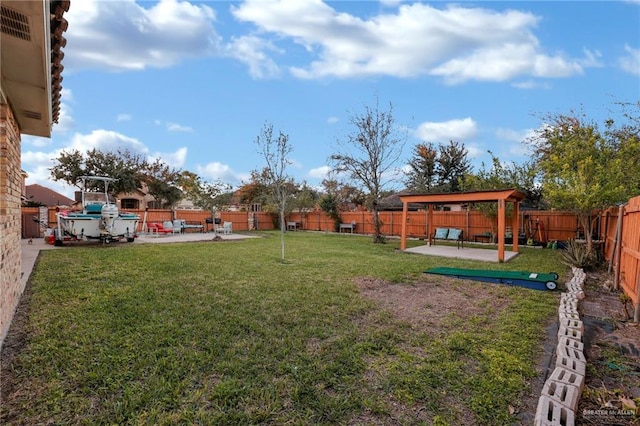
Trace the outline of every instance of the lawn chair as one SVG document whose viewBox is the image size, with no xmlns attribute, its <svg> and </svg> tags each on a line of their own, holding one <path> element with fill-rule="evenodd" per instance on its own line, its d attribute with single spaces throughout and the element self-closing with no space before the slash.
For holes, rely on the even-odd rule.
<svg viewBox="0 0 640 426">
<path fill-rule="evenodd" d="M 148 223 L 147 225 L 147 229 L 150 235 L 154 235 L 152 234 L 158 235 L 162 234 L 165 235 L 171 233 L 173 233 L 173 228 L 169 229 L 166 228 L 163 223 Z"/>
<path fill-rule="evenodd" d="M 226 234 L 231 234 L 232 232 L 232 222 L 224 222 L 223 227 L 223 233 Z"/>
<path fill-rule="evenodd" d="M 167 230 L 167 233 L 171 233 L 173 234 L 178 233 L 180 232 L 180 228 L 175 228 L 173 222 L 171 221 L 164 221 L 162 225 L 163 225 L 163 228 Z"/>
<path fill-rule="evenodd" d="M 173 230 L 174 234 L 177 233 L 184 233 L 186 222 L 186 220 L 180 219 L 176 219 L 172 221 L 173 226 Z"/>
</svg>

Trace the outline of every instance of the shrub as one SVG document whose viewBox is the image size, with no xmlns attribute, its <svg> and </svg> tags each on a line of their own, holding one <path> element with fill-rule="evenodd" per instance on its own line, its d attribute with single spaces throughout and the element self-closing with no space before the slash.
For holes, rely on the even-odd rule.
<svg viewBox="0 0 640 426">
<path fill-rule="evenodd" d="M 574 239 L 569 239 L 566 244 L 566 246 L 562 253 L 563 263 L 569 266 L 580 268 L 587 270 L 594 268 L 597 264 L 597 255 L 593 249 L 589 251 L 585 243 L 579 242 Z"/>
</svg>

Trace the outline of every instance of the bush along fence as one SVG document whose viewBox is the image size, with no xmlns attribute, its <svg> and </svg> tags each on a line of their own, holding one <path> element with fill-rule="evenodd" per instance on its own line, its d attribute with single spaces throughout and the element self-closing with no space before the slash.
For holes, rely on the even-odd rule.
<svg viewBox="0 0 640 426">
<path fill-rule="evenodd" d="M 640 321 L 640 197 L 635 197 L 618 207 L 613 207 L 592 218 L 596 222 L 594 240 L 614 276 L 615 285 L 623 289 L 634 307 L 634 321 Z M 507 228 L 507 244 L 511 233 L 511 238 L 518 236 L 521 246 L 531 242 L 538 244 L 584 238 L 584 231 L 580 228 L 577 216 L 571 212 L 553 211 L 526 211 L 521 211 L 521 228 L 516 232 Z M 374 234 L 372 213 L 366 210 L 347 212 L 341 212 L 339 224 L 320 210 L 304 212 L 294 212 L 287 216 L 286 222 L 296 224 L 289 229 L 328 232 L 338 232 L 341 224 L 354 224 L 352 230 L 357 234 Z M 433 227 L 460 228 L 466 241 L 491 242 L 495 226 L 479 210 L 462 211 L 433 211 Z M 173 210 L 148 209 L 127 211 L 141 215 L 141 220 L 138 226 L 138 232 L 144 232 L 144 224 L 179 219 L 191 224 L 201 224 L 204 232 L 213 230 L 213 220 L 211 212 L 200 210 Z M 272 213 L 237 211 L 221 211 L 214 214 L 222 222 L 232 222 L 233 231 L 272 230 L 277 228 L 277 217 Z M 29 208 L 24 207 L 22 211 L 22 238 L 42 237 L 45 226 L 52 227 L 56 225 L 56 207 Z M 409 211 L 407 217 L 407 237 L 423 239 L 427 237 L 427 211 Z M 382 234 L 389 236 L 400 236 L 402 231 L 402 211 L 384 211 L 379 213 Z"/>
</svg>

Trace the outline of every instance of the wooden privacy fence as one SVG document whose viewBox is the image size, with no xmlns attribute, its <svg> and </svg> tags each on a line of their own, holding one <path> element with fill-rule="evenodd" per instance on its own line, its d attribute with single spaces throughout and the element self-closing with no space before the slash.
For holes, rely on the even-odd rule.
<svg viewBox="0 0 640 426">
<path fill-rule="evenodd" d="M 637 322 L 640 318 L 640 197 L 635 197 L 619 208 L 612 208 L 593 218 L 597 225 L 595 238 L 606 260 L 614 271 L 616 281 L 631 299 L 634 306 L 634 317 Z M 570 212 L 552 211 L 521 211 L 521 229 L 515 235 L 530 232 L 532 228 L 543 229 L 547 241 L 565 241 L 571 238 L 580 238 L 585 234 L 579 227 L 576 215 Z M 462 228 L 464 240 L 472 241 L 474 236 L 492 231 L 491 221 L 478 211 L 433 211 L 433 227 Z M 137 232 L 142 232 L 145 223 L 182 219 L 188 222 L 202 224 L 205 231 L 212 229 L 212 224 L 206 222 L 212 217 L 210 212 L 199 210 L 174 210 L 149 209 L 127 211 L 141 216 Z M 261 212 L 235 212 L 223 211 L 215 214 L 223 222 L 233 222 L 233 231 L 262 230 L 277 229 L 277 215 Z M 43 237 L 44 227 L 39 224 L 56 227 L 56 208 L 22 208 L 22 238 Z M 329 232 L 336 232 L 336 225 L 330 217 L 320 210 L 308 212 L 296 212 L 287 216 L 287 222 L 297 222 L 296 229 Z M 365 210 L 341 213 L 341 223 L 355 223 L 355 234 L 374 234 L 373 214 Z M 427 211 L 409 211 L 407 217 L 407 236 L 413 238 L 427 238 Z M 379 213 L 382 234 L 389 236 L 400 236 L 402 229 L 402 212 L 384 212 Z"/>
<path fill-rule="evenodd" d="M 521 212 L 523 228 L 520 232 L 524 232 L 524 225 L 527 220 L 543 223 L 547 239 L 563 241 L 576 237 L 578 228 L 576 216 L 572 213 L 552 211 Z M 474 235 L 492 231 L 491 221 L 478 211 L 434 211 L 433 218 L 435 227 L 462 228 L 464 239 L 472 241 Z M 211 230 L 207 225 L 207 219 L 211 217 L 211 212 L 200 210 L 176 210 L 154 209 L 140 210 L 130 209 L 126 212 L 138 214 L 141 218 L 138 231 L 142 232 L 144 223 L 161 222 L 176 219 L 182 219 L 189 222 L 202 224 L 205 230 Z M 278 215 L 262 212 L 240 212 L 222 211 L 215 214 L 222 221 L 233 222 L 233 230 L 242 231 L 255 229 L 262 230 L 277 229 Z M 337 230 L 334 221 L 321 210 L 308 212 L 295 212 L 288 215 L 286 220 L 299 223 L 297 229 L 329 232 Z M 38 231 L 38 223 L 33 221 L 32 217 L 40 217 L 48 227 L 54 227 L 56 223 L 56 208 L 23 207 L 22 211 L 23 221 L 23 238 L 42 236 L 43 228 Z M 374 234 L 373 213 L 364 211 L 341 212 L 341 223 L 356 222 L 355 232 L 359 234 Z M 427 211 L 410 211 L 407 218 L 407 236 L 414 238 L 426 238 L 427 218 Z M 400 236 L 402 228 L 402 212 L 393 212 L 383 211 L 378 214 L 382 225 L 381 231 L 385 236 Z"/>
<path fill-rule="evenodd" d="M 604 258 L 609 262 L 609 267 L 614 271 L 614 280 L 630 298 L 634 309 L 634 321 L 640 321 L 640 196 L 631 199 L 623 205 L 617 208 L 611 208 L 602 213 L 599 221 L 607 225 L 603 226 L 602 241 L 604 245 Z"/>
</svg>

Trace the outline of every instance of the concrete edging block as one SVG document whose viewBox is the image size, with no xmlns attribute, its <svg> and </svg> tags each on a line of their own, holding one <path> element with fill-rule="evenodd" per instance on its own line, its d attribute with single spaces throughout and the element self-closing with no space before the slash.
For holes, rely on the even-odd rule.
<svg viewBox="0 0 640 426">
<path fill-rule="evenodd" d="M 564 346 L 579 350 L 579 351 L 583 351 L 584 349 L 584 343 L 579 340 L 571 338 L 567 336 L 560 336 L 558 339 L 558 349 L 562 346 Z"/>
<path fill-rule="evenodd" d="M 564 318 L 565 319 L 560 319 L 560 327 L 563 327 L 580 331 L 580 333 L 584 334 L 584 325 L 582 321 L 578 319 L 578 320 L 574 319 Z"/>
<path fill-rule="evenodd" d="M 564 382 L 552 380 L 547 380 L 543 386 L 542 395 L 548 397 L 552 400 L 561 404 L 575 412 L 580 396 L 580 389 L 576 386 Z"/>
<path fill-rule="evenodd" d="M 567 426 L 575 424 L 575 415 L 574 411 L 546 396 L 541 396 L 538 403 L 534 423 L 535 426 Z"/>
<path fill-rule="evenodd" d="M 563 355 L 558 354 L 556 361 L 556 367 L 564 368 L 570 371 L 580 375 L 584 377 L 586 374 L 586 362 L 582 361 L 578 359 Z"/>
<path fill-rule="evenodd" d="M 548 380 L 565 383 L 569 385 L 576 386 L 581 393 L 584 387 L 585 381 L 585 377 L 566 369 L 560 367 L 556 367 L 549 377 Z"/>
<path fill-rule="evenodd" d="M 558 356 L 564 356 L 586 363 L 586 359 L 584 355 L 582 350 L 575 349 L 565 345 L 561 345 L 559 342 L 557 349 Z"/>
</svg>

